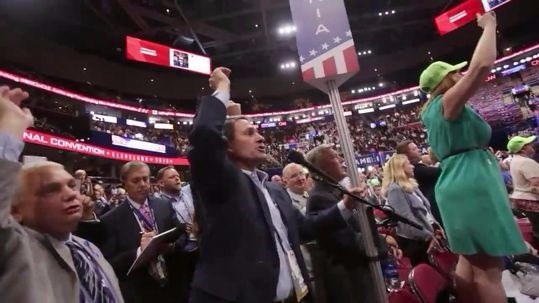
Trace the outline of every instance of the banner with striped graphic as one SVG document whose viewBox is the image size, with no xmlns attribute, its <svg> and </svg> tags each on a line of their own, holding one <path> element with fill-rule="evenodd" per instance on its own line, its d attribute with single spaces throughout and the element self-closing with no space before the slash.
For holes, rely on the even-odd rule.
<svg viewBox="0 0 539 303">
<path fill-rule="evenodd" d="M 345 81 L 359 70 L 359 64 L 345 6 L 343 0 L 289 0 L 293 19 L 296 30 L 296 41 L 303 80 L 312 84 L 324 83 L 329 80 L 336 80 L 341 83 Z"/>
</svg>

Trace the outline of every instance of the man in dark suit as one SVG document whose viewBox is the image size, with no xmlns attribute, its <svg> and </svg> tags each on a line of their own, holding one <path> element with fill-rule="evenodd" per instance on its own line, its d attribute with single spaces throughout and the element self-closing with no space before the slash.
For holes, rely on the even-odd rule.
<svg viewBox="0 0 539 303">
<path fill-rule="evenodd" d="M 105 256 L 113 267 L 119 279 L 121 288 L 126 302 L 187 302 L 189 281 L 183 280 L 184 274 L 180 265 L 183 254 L 179 247 L 164 247 L 159 256 L 155 258 L 146 266 L 127 275 L 132 264 L 145 248 L 153 236 L 179 226 L 177 219 L 170 203 L 165 200 L 149 197 L 150 183 L 150 169 L 145 163 L 134 161 L 125 164 L 121 169 L 120 177 L 127 193 L 127 200 L 103 216 L 99 223 L 104 230 L 103 238 L 100 242 Z M 182 233 L 185 227 L 181 227 Z"/>
<path fill-rule="evenodd" d="M 200 244 L 200 254 L 193 282 L 191 303 L 233 302 L 244 303 L 296 302 L 309 296 L 308 276 L 300 249 L 300 240 L 311 239 L 318 231 L 344 226 L 343 215 L 348 216 L 354 203 L 347 198 L 337 206 L 311 216 L 305 216 L 293 206 L 289 196 L 283 188 L 269 181 L 266 173 L 255 168 L 266 160 L 264 139 L 250 121 L 242 117 L 236 117 L 226 120 L 227 106 L 231 108 L 237 105 L 229 100 L 230 92 L 229 69 L 217 68 L 210 77 L 210 86 L 217 91 L 211 96 L 203 97 L 199 106 L 190 137 L 191 148 L 188 156 L 192 171 L 192 184 L 196 186 L 200 199 L 197 212 L 203 212 L 202 234 Z"/>
<path fill-rule="evenodd" d="M 421 191 L 431 204 L 431 211 L 436 220 L 443 226 L 439 209 L 436 201 L 435 192 L 435 186 L 441 173 L 441 168 L 428 166 L 420 162 L 421 158 L 421 152 L 417 145 L 410 140 L 406 140 L 398 144 L 396 148 L 396 153 L 406 155 L 411 163 L 414 165 L 414 177 L 418 183 L 420 191 Z"/>
<path fill-rule="evenodd" d="M 369 302 L 373 301 L 372 285 L 370 281 L 370 273 L 358 222 L 353 217 L 348 220 L 348 225 L 336 230 L 328 230 L 319 235 L 318 243 L 327 258 L 324 263 L 324 283 L 327 302 L 352 303 Z M 331 177 L 333 182 L 344 184 L 347 174 L 343 166 L 344 161 L 330 144 L 323 144 L 316 147 L 307 154 L 306 159 Z M 307 204 L 307 213 L 315 213 L 333 207 L 343 199 L 341 192 L 323 182 L 315 181 L 314 187 L 309 193 L 309 198 Z M 383 240 L 376 234 L 375 240 L 379 239 L 376 244 L 380 247 L 379 251 L 380 255 L 384 255 L 388 252 Z M 367 188 L 364 184 L 362 194 L 367 194 Z"/>
</svg>

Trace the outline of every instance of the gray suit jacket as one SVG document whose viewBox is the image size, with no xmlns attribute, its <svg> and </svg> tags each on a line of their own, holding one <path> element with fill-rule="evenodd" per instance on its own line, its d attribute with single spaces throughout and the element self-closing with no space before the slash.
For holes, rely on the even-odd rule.
<svg viewBox="0 0 539 303">
<path fill-rule="evenodd" d="M 69 248 L 63 242 L 52 237 L 20 225 L 10 214 L 12 193 L 17 175 L 20 170 L 20 164 L 6 160 L 0 159 L 0 296 L 2 302 L 31 303 L 78 303 L 80 285 Z M 92 254 L 103 269 L 112 286 L 118 302 L 122 303 L 123 300 L 114 271 L 96 246 L 81 238 L 73 236 L 72 240 L 78 242 Z"/>
<path fill-rule="evenodd" d="M 412 193 L 406 191 L 396 183 L 390 183 L 387 194 L 387 204 L 393 208 L 396 213 L 422 226 L 424 230 L 419 230 L 406 224 L 399 222 L 396 231 L 397 235 L 408 239 L 417 240 L 428 240 L 432 235 L 434 230 L 428 218 L 429 214 L 433 218 L 431 211 L 430 204 L 421 191 L 417 189 Z"/>
</svg>

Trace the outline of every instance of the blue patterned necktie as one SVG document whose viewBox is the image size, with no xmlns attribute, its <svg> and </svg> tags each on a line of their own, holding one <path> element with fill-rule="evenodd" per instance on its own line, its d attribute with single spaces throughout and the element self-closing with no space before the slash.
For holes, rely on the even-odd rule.
<svg viewBox="0 0 539 303">
<path fill-rule="evenodd" d="M 65 244 L 70 250 L 78 277 L 81 284 L 80 293 L 80 303 L 115 303 L 116 301 L 109 281 L 96 261 L 80 244 L 73 241 L 69 241 Z"/>
</svg>

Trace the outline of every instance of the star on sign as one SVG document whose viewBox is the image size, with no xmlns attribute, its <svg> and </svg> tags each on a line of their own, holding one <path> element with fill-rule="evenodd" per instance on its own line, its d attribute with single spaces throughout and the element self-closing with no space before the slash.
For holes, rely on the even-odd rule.
<svg viewBox="0 0 539 303">
<path fill-rule="evenodd" d="M 323 45 L 322 43 L 322 48 L 323 50 L 327 50 L 329 47 L 330 46 L 326 43 L 324 43 Z"/>
<path fill-rule="evenodd" d="M 352 37 L 352 35 L 351 30 L 347 30 L 349 31 L 346 31 L 346 36 L 348 37 Z"/>
<path fill-rule="evenodd" d="M 338 44 L 339 43 L 340 43 L 342 39 L 338 36 L 333 39 L 334 43 Z"/>
<path fill-rule="evenodd" d="M 316 56 L 317 52 L 316 50 L 312 49 L 313 50 L 309 51 L 309 54 L 312 56 Z"/>
</svg>

